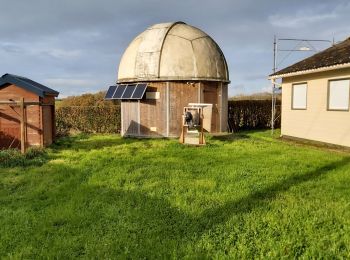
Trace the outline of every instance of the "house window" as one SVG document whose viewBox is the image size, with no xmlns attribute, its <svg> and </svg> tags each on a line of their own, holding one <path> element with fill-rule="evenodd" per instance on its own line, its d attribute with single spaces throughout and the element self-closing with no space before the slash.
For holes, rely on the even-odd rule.
<svg viewBox="0 0 350 260">
<path fill-rule="evenodd" d="M 350 79 L 345 79 L 347 80 L 335 80 L 329 81 L 328 94 L 328 110 L 348 111 L 349 109 L 349 105 L 350 83 Z"/>
<path fill-rule="evenodd" d="M 305 110 L 307 107 L 307 83 L 303 83 L 299 84 L 294 84 L 292 87 L 292 109 L 300 109 Z"/>
</svg>

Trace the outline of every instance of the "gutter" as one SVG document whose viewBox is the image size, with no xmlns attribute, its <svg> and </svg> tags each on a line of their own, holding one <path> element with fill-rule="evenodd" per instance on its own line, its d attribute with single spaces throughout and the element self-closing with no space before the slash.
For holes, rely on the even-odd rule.
<svg viewBox="0 0 350 260">
<path fill-rule="evenodd" d="M 350 68 L 350 63 L 346 63 L 344 64 L 340 64 L 324 67 L 313 69 L 299 71 L 276 75 L 271 75 L 267 78 L 270 80 L 274 80 L 274 79 L 290 77 L 295 76 L 308 74 L 321 72 L 334 70 L 337 69 Z"/>
</svg>

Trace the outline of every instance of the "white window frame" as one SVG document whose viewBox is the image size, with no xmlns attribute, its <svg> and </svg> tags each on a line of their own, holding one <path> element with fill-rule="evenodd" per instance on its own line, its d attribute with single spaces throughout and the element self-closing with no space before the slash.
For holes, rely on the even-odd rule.
<svg viewBox="0 0 350 260">
<path fill-rule="evenodd" d="M 308 86 L 307 82 L 303 82 L 299 83 L 296 83 L 292 85 L 291 105 L 291 109 L 294 110 L 307 110 L 307 98 Z M 305 86 L 305 106 L 302 106 L 296 107 L 294 103 L 295 99 L 294 92 L 294 90 L 296 86 Z"/>
<path fill-rule="evenodd" d="M 330 111 L 349 111 L 350 107 L 350 78 L 343 78 L 341 79 L 333 79 L 328 81 L 327 99 L 327 110 Z M 331 84 L 332 82 L 336 82 L 339 81 L 347 81 L 348 83 L 348 93 L 347 91 L 348 96 L 347 107 L 342 108 L 338 107 L 330 107 L 331 105 L 331 99 L 330 101 L 331 95 Z"/>
</svg>

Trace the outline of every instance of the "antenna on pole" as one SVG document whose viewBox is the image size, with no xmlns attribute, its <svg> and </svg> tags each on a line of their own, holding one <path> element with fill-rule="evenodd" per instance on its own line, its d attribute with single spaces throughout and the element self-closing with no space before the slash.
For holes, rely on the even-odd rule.
<svg viewBox="0 0 350 260">
<path fill-rule="evenodd" d="M 283 62 L 292 52 L 312 51 L 316 52 L 317 51 L 315 47 L 310 43 L 313 42 L 323 42 L 328 43 L 334 45 L 335 43 L 334 38 L 333 36 L 333 41 L 329 40 L 317 39 L 308 39 L 286 38 L 277 38 L 275 34 L 274 36 L 273 47 L 273 74 L 276 73 L 277 69 L 277 59 L 278 53 L 279 51 L 284 52 L 288 52 L 286 56 L 283 58 Z M 276 89 L 280 88 L 282 86 L 273 80 L 272 81 L 272 100 L 271 105 L 272 103 L 271 114 L 271 134 L 274 135 L 275 121 L 278 117 L 276 119 Z M 279 41 L 294 41 L 298 42 L 294 49 L 278 49 L 278 45 Z M 305 43 L 309 45 L 309 47 L 305 46 L 301 46 L 300 47 L 301 43 Z"/>
<path fill-rule="evenodd" d="M 272 87 L 272 99 L 271 103 L 272 107 L 271 114 L 271 133 L 273 136 L 274 132 L 275 114 L 275 85 L 273 82 Z M 273 50 L 273 73 L 275 73 L 277 68 L 277 39 L 276 35 L 274 35 Z"/>
</svg>

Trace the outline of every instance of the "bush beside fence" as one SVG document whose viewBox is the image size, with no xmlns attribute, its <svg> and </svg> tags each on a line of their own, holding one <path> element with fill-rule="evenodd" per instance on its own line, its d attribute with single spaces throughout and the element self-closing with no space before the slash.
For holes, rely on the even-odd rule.
<svg viewBox="0 0 350 260">
<path fill-rule="evenodd" d="M 121 128 L 120 111 L 120 105 L 114 105 L 112 106 L 76 106 L 60 107 L 56 109 L 56 130 L 58 135 L 64 135 L 76 131 L 88 133 L 119 133 Z M 238 101 L 229 101 L 228 108 L 228 123 L 230 131 L 235 131 L 253 129 L 265 129 L 271 127 L 271 101 L 267 100 L 240 100 Z M 280 127 L 280 101 L 277 101 L 277 107 L 276 116 L 278 117 L 275 123 L 276 128 Z"/>
</svg>

